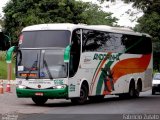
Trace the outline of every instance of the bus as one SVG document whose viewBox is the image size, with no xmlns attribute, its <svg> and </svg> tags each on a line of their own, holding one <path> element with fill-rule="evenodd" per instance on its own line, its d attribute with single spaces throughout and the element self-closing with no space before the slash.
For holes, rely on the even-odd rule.
<svg viewBox="0 0 160 120">
<path fill-rule="evenodd" d="M 114 27 L 103 25 L 89 25 L 81 24 L 59 23 L 54 24 L 41 24 L 25 27 L 22 31 L 19 38 L 19 44 L 17 48 L 16 63 L 16 79 L 17 83 L 16 92 L 18 98 L 31 98 L 35 104 L 42 105 L 46 103 L 48 99 L 70 99 L 73 104 L 84 104 L 87 100 L 91 101 L 102 100 L 107 95 L 117 95 L 120 97 L 131 97 L 129 98 L 139 97 L 140 92 L 142 92 L 151 89 L 152 85 L 151 81 L 152 79 L 152 45 L 151 38 L 148 34 L 135 32 L 128 28 Z"/>
</svg>

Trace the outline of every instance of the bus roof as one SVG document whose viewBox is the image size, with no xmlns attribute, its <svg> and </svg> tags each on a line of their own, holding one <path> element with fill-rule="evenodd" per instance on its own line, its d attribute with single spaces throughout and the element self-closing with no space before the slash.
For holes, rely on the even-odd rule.
<svg viewBox="0 0 160 120">
<path fill-rule="evenodd" d="M 151 36 L 145 33 L 134 32 L 133 30 L 128 28 L 122 27 L 113 27 L 105 25 L 91 25 L 79 24 L 63 23 L 51 23 L 49 24 L 39 24 L 26 27 L 22 30 L 22 32 L 25 31 L 32 31 L 47 30 L 66 30 L 73 31 L 73 30 L 78 28 L 87 29 L 102 31 L 117 33 L 127 34 L 132 35 L 140 36 L 144 35 L 148 37 L 149 37 Z"/>
</svg>

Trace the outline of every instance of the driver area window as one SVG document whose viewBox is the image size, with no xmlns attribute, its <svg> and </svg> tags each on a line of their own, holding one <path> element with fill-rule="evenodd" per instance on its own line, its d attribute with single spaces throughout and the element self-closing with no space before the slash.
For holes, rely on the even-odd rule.
<svg viewBox="0 0 160 120">
<path fill-rule="evenodd" d="M 71 47 L 70 56 L 70 60 L 69 67 L 70 65 L 69 70 L 69 76 L 72 77 L 74 76 L 78 69 L 80 59 L 81 47 L 81 38 L 79 37 L 81 37 L 80 33 L 80 29 L 77 29 L 73 31 L 71 42 Z"/>
</svg>

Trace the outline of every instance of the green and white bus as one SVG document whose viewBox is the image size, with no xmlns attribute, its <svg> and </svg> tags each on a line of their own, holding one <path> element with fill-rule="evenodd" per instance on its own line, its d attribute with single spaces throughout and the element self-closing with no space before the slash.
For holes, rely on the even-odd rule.
<svg viewBox="0 0 160 120">
<path fill-rule="evenodd" d="M 151 38 L 148 34 L 138 33 L 126 28 L 111 27 L 103 25 L 86 25 L 78 24 L 60 23 L 58 24 L 42 24 L 25 27 L 22 32 L 19 38 L 19 45 L 17 50 L 16 69 L 16 78 L 17 84 L 16 91 L 18 98 L 31 98 L 38 105 L 42 105 L 49 99 L 70 99 L 73 103 L 80 104 L 84 104 L 88 99 L 93 100 L 100 100 L 106 95 L 118 95 L 122 97 L 126 96 L 131 97 L 138 97 L 140 92 L 151 89 L 152 71 L 152 47 Z"/>
</svg>

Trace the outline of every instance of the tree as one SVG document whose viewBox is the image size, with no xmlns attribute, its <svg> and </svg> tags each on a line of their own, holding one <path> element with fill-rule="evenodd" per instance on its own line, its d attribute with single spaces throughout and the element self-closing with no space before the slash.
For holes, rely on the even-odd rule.
<svg viewBox="0 0 160 120">
<path fill-rule="evenodd" d="M 19 36 L 21 29 L 29 25 L 45 23 L 56 23 L 54 22 L 62 23 L 69 22 L 67 23 L 71 23 L 98 24 L 103 24 L 112 25 L 116 23 L 117 19 L 111 17 L 111 13 L 106 13 L 101 10 L 99 6 L 90 3 L 86 3 L 81 1 L 69 0 L 10 0 L 4 9 L 5 16 L 4 19 L 4 24 L 5 32 L 9 34 L 10 33 L 13 41 L 11 42 L 17 42 L 17 37 Z"/>
<path fill-rule="evenodd" d="M 137 22 L 140 24 L 136 25 L 135 30 L 139 32 L 144 32 L 150 34 L 153 38 L 154 51 L 160 51 L 160 33 L 159 35 L 160 27 L 160 0 L 121 0 L 124 1 L 126 3 L 134 2 L 133 7 L 135 7 L 142 10 L 144 13 L 144 15 L 143 16 L 139 18 Z M 117 0 L 107 0 L 107 1 L 111 1 L 113 2 Z M 99 1 L 104 2 L 105 0 L 101 0 Z"/>
<path fill-rule="evenodd" d="M 151 13 L 153 11 L 160 11 L 160 6 L 159 8 L 160 2 L 160 0 L 120 0 L 123 1 L 125 3 L 131 3 L 132 2 L 133 3 L 133 7 L 135 7 L 139 9 L 143 10 L 144 13 Z M 116 0 L 97 0 L 100 1 L 102 3 L 105 1 L 116 2 Z"/>
<path fill-rule="evenodd" d="M 101 10 L 100 7 L 95 4 L 91 4 L 90 2 L 90 7 L 83 13 L 85 17 L 86 15 L 87 17 L 87 24 L 96 25 L 100 25 L 98 24 L 105 25 L 114 26 L 115 24 L 115 27 L 118 19 L 116 17 L 112 17 L 112 13 L 107 13 Z"/>
<path fill-rule="evenodd" d="M 135 30 L 138 31 L 147 33 L 151 35 L 153 39 L 153 45 L 154 51 L 160 51 L 160 33 L 159 35 L 160 27 L 160 14 L 156 12 L 152 12 L 149 14 L 144 14 L 144 16 L 143 16 L 138 19 L 138 23 L 140 24 L 136 25 Z"/>
<path fill-rule="evenodd" d="M 143 10 L 144 14 L 143 16 L 139 18 L 137 22 L 140 24 L 136 25 L 135 30 L 140 32 L 144 32 L 150 34 L 152 36 L 153 40 L 153 45 L 154 51 L 160 51 L 160 33 L 159 35 L 160 27 L 160 1 L 158 0 L 131 0 L 135 3 L 133 5 L 138 8 Z M 130 1 L 128 0 L 127 0 L 128 2 Z"/>
</svg>

